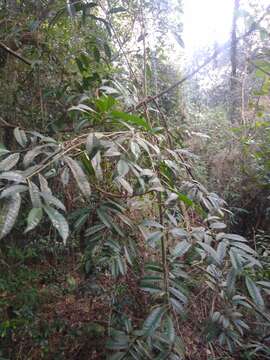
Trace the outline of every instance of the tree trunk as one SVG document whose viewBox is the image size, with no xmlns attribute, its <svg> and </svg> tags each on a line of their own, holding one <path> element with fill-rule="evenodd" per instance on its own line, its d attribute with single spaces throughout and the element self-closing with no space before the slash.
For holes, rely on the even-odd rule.
<svg viewBox="0 0 270 360">
<path fill-rule="evenodd" d="M 239 8 L 239 4 L 240 0 L 234 0 L 234 9 L 232 26 L 231 39 L 231 48 L 230 52 L 231 64 L 231 68 L 230 91 L 230 111 L 229 116 L 232 124 L 237 123 L 239 118 L 240 113 L 239 108 L 239 92 L 240 84 L 237 78 L 237 20 Z"/>
</svg>

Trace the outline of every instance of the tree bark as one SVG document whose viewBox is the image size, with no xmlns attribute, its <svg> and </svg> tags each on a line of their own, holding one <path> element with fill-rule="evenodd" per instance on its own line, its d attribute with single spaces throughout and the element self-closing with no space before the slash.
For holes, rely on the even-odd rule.
<svg viewBox="0 0 270 360">
<path fill-rule="evenodd" d="M 239 115 L 239 81 L 237 77 L 237 20 L 240 3 L 240 0 L 234 0 L 234 8 L 232 25 L 231 38 L 231 48 L 230 52 L 231 68 L 230 91 L 230 110 L 229 115 L 231 123 L 234 124 L 238 123 Z"/>
</svg>

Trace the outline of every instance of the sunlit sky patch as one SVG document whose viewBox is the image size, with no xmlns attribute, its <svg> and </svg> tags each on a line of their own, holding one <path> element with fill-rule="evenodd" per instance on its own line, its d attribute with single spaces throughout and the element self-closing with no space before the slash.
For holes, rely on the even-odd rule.
<svg viewBox="0 0 270 360">
<path fill-rule="evenodd" d="M 197 50 L 203 47 L 208 47 L 216 43 L 221 44 L 227 41 L 231 30 L 233 7 L 233 0 L 184 0 L 184 28 L 183 37 L 185 44 L 186 54 L 191 55 Z"/>
</svg>

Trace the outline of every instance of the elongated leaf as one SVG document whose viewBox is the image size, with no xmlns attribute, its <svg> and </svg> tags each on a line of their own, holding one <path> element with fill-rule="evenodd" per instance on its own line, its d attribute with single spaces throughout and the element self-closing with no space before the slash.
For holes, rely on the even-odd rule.
<svg viewBox="0 0 270 360">
<path fill-rule="evenodd" d="M 112 111 L 111 113 L 114 117 L 115 119 L 119 119 L 123 120 L 123 121 L 134 125 L 139 126 L 149 131 L 151 128 L 145 119 L 138 116 L 118 111 Z"/>
<path fill-rule="evenodd" d="M 117 180 L 128 193 L 128 194 L 132 195 L 133 193 L 133 189 L 131 185 L 123 178 L 122 177 L 118 177 Z"/>
<path fill-rule="evenodd" d="M 248 240 L 243 237 L 239 235 L 235 234 L 223 234 L 223 238 L 227 238 L 225 239 L 241 242 L 248 242 L 246 241 Z"/>
<path fill-rule="evenodd" d="M 253 255 L 257 254 L 256 253 L 252 248 L 245 244 L 241 242 L 233 242 L 232 246 L 242 250 Z"/>
<path fill-rule="evenodd" d="M 0 239 L 1 239 L 9 233 L 12 229 L 15 223 L 20 209 L 21 203 L 21 196 L 17 193 L 12 196 L 6 200 L 3 206 L 0 211 Z"/>
<path fill-rule="evenodd" d="M 23 162 L 25 168 L 28 167 L 35 158 L 36 157 L 42 153 L 46 153 L 45 149 L 48 149 L 48 146 L 46 145 L 43 145 L 35 147 L 34 148 L 28 151 L 24 157 Z"/>
<path fill-rule="evenodd" d="M 232 265 L 236 271 L 237 270 L 239 273 L 242 269 L 242 262 L 241 258 L 233 248 L 231 248 L 229 252 Z"/>
<path fill-rule="evenodd" d="M 170 317 L 172 316 L 167 316 L 166 319 L 166 324 L 165 322 L 166 330 L 166 335 L 170 343 L 173 344 L 175 339 L 176 333 L 175 335 L 175 330 L 172 318 Z"/>
<path fill-rule="evenodd" d="M 97 209 L 97 214 L 99 218 L 102 222 L 107 228 L 112 229 L 112 220 L 111 218 L 103 208 L 102 207 Z"/>
<path fill-rule="evenodd" d="M 209 245 L 205 243 L 200 242 L 199 244 L 206 252 L 207 253 L 218 263 L 220 263 L 220 259 L 216 251 Z"/>
<path fill-rule="evenodd" d="M 33 207 L 36 208 L 41 208 L 42 206 L 42 205 L 40 197 L 40 192 L 38 186 L 34 183 L 30 181 L 28 182 L 29 186 L 29 190 L 30 196 L 32 203 Z"/>
<path fill-rule="evenodd" d="M 96 113 L 96 111 L 90 107 L 84 104 L 80 104 L 77 106 L 73 106 L 68 110 L 71 111 L 75 110 L 80 111 L 85 113 L 89 113 L 88 114 L 92 112 L 92 113 Z"/>
<path fill-rule="evenodd" d="M 173 249 L 172 254 L 175 257 L 180 257 L 184 255 L 189 249 L 191 246 L 192 245 L 185 240 L 177 244 L 175 248 Z"/>
<path fill-rule="evenodd" d="M 90 157 L 91 158 L 95 156 L 101 145 L 99 140 L 94 133 L 90 133 L 87 138 L 86 143 L 86 149 Z"/>
<path fill-rule="evenodd" d="M 170 293 L 174 295 L 177 299 L 185 304 L 186 302 L 187 304 L 187 297 L 181 292 L 177 289 L 172 287 L 169 287 L 169 289 Z"/>
<path fill-rule="evenodd" d="M 25 133 L 22 129 L 21 131 L 18 127 L 14 129 L 14 136 L 16 140 L 19 144 L 20 145 L 23 147 L 25 147 L 27 143 L 27 138 Z"/>
<path fill-rule="evenodd" d="M 9 172 L 5 172 L 0 175 L 0 179 L 4 179 L 6 180 L 15 182 L 20 183 L 26 183 L 24 176 L 17 172 L 13 171 L 7 171 Z"/>
<path fill-rule="evenodd" d="M 12 169 L 18 162 L 20 158 L 20 154 L 19 153 L 15 153 L 10 155 L 6 158 L 0 162 L 0 171 L 8 171 Z"/>
<path fill-rule="evenodd" d="M 91 190 L 89 182 L 85 174 L 80 166 L 77 161 L 76 161 L 69 157 L 65 157 L 64 159 L 67 164 L 71 170 L 72 173 L 77 183 L 79 188 L 84 196 L 88 198 L 91 194 Z"/>
<path fill-rule="evenodd" d="M 219 258 L 219 259 L 221 263 L 224 259 L 226 255 L 228 245 L 227 244 L 225 241 L 221 241 L 218 245 L 217 250 L 217 254 Z"/>
<path fill-rule="evenodd" d="M 129 171 L 129 164 L 124 160 L 120 159 L 118 163 L 117 164 L 117 171 L 120 177 L 125 177 Z"/>
<path fill-rule="evenodd" d="M 35 228 L 40 222 L 42 218 L 43 214 L 43 212 L 42 208 L 32 208 L 28 215 L 27 222 L 27 227 L 25 231 L 25 233 L 26 233 L 31 230 Z"/>
<path fill-rule="evenodd" d="M 54 196 L 50 194 L 41 192 L 40 194 L 45 201 L 47 205 L 54 205 L 55 207 L 64 211 L 66 211 L 66 209 L 63 203 L 58 199 Z"/>
<path fill-rule="evenodd" d="M 229 294 L 232 294 L 235 289 L 235 284 L 236 280 L 237 272 L 233 267 L 228 273 L 227 275 L 226 284 Z"/>
<path fill-rule="evenodd" d="M 9 153 L 10 153 L 10 151 L 4 148 L 2 144 L 0 142 L 0 157 Z"/>
<path fill-rule="evenodd" d="M 144 322 L 142 329 L 144 337 L 145 336 L 149 336 L 153 335 L 156 329 L 159 325 L 163 315 L 164 315 L 165 311 L 163 307 L 158 307 L 154 309 L 146 319 Z"/>
<path fill-rule="evenodd" d="M 68 167 L 65 167 L 62 172 L 61 175 L 61 181 L 64 187 L 68 185 L 70 176 L 69 177 L 70 172 Z"/>
<path fill-rule="evenodd" d="M 120 6 L 118 7 L 116 7 L 109 10 L 109 13 L 112 14 L 121 12 L 125 12 L 126 10 L 124 7 Z"/>
<path fill-rule="evenodd" d="M 60 212 L 53 208 L 48 206 L 44 206 L 44 209 L 51 221 L 53 225 L 57 230 L 62 238 L 65 245 L 69 234 L 69 226 L 66 220 Z"/>
<path fill-rule="evenodd" d="M 247 276 L 246 275 L 245 280 L 246 286 L 251 297 L 257 306 L 264 308 L 264 301 L 261 295 L 260 290 L 256 285 L 254 281 L 250 278 Z"/>
<path fill-rule="evenodd" d="M 52 192 L 45 177 L 40 174 L 38 175 L 39 179 L 40 186 L 42 193 L 50 195 L 52 195 Z"/>
<path fill-rule="evenodd" d="M 89 228 L 85 231 L 85 236 L 87 237 L 92 235 L 100 231 L 105 229 L 106 226 L 102 224 L 98 224 L 98 225 L 93 226 Z"/>
<path fill-rule="evenodd" d="M 6 197 L 10 196 L 14 194 L 23 192 L 28 190 L 28 187 L 24 185 L 14 185 L 5 189 L 1 192 L 0 199 Z"/>
</svg>

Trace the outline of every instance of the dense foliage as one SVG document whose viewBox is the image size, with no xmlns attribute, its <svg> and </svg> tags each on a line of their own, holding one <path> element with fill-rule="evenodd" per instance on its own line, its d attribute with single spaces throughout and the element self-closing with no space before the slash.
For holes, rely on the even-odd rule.
<svg viewBox="0 0 270 360">
<path fill-rule="evenodd" d="M 248 75 L 255 87 L 245 88 L 243 98 L 249 98 L 249 113 L 236 101 L 232 105 L 242 109 L 242 120 L 235 119 L 232 127 L 228 120 L 228 104 L 220 102 L 220 84 L 214 84 L 211 95 L 201 91 L 199 80 L 190 80 L 185 93 L 172 85 L 180 75 L 169 61 L 172 44 L 166 40 L 169 33 L 174 34 L 181 54 L 183 43 L 181 36 L 182 24 L 175 20 L 174 13 L 181 14 L 183 4 L 157 1 L 1 1 L 0 77 L 2 81 L 1 96 L 0 199 L 0 274 L 0 357 L 4 359 L 98 359 L 258 359 L 269 358 L 269 304 L 270 284 L 268 230 L 269 209 L 267 205 L 269 185 L 269 105 L 264 96 L 269 94 L 269 66 L 265 24 L 254 26 L 257 14 L 243 14 L 254 34 L 254 43 L 259 45 L 259 56 L 253 49 L 252 68 Z M 244 200 L 251 188 L 254 201 L 259 200 L 260 225 L 244 231 L 238 216 L 250 210 Z M 231 183 L 226 180 L 218 156 L 230 144 L 237 153 L 231 160 L 237 162 L 228 173 Z M 223 194 L 224 200 L 215 192 L 215 187 Z M 147 33 L 156 30 L 155 36 Z"/>
</svg>

